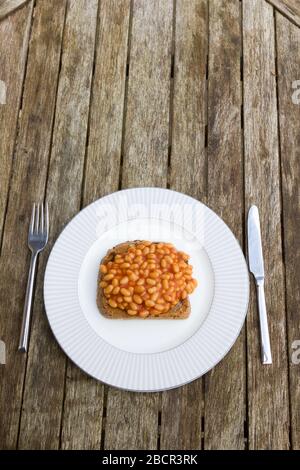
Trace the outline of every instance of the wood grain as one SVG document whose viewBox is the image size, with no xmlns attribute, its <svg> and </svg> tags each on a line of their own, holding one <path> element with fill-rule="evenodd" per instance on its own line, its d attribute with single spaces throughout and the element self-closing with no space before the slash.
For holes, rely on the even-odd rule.
<svg viewBox="0 0 300 470">
<path fill-rule="evenodd" d="M 276 16 L 277 34 L 278 91 L 279 95 L 279 116 L 281 152 L 282 186 L 283 217 L 284 254 L 286 278 L 286 297 L 287 311 L 288 343 L 290 387 L 291 439 L 292 448 L 300 450 L 300 366 L 292 356 L 297 352 L 293 348 L 293 341 L 299 341 L 300 321 L 298 312 L 300 301 L 299 285 L 300 273 L 300 253 L 299 244 L 300 222 L 300 194 L 299 189 L 300 167 L 300 142 L 299 133 L 300 111 L 300 96 L 298 91 L 298 100 L 293 84 L 296 80 L 300 80 L 300 30 L 277 12 Z M 297 88 L 300 89 L 300 81 Z M 299 360 L 299 354 L 295 357 Z"/>
<path fill-rule="evenodd" d="M 92 378 L 88 376 L 75 365 L 68 361 L 65 398 L 63 405 L 63 416 L 61 436 L 61 449 L 74 450 L 82 449 L 86 450 L 99 449 L 101 444 L 102 418 L 103 413 L 104 391 L 104 385 Z"/>
<path fill-rule="evenodd" d="M 300 5 L 299 0 L 267 0 L 267 1 L 280 11 L 282 14 L 286 15 L 287 18 L 298 26 L 300 26 Z"/>
<path fill-rule="evenodd" d="M 106 450 L 129 449 L 146 449 L 144 450 L 156 449 L 157 443 L 158 413 L 158 393 L 147 394 L 121 391 L 109 387 L 107 402 L 107 413 L 105 429 L 105 441 L 104 446 Z"/>
<path fill-rule="evenodd" d="M 202 378 L 198 380 L 174 390 L 167 391 L 162 393 L 162 399 L 161 422 L 160 449 L 165 450 L 175 450 L 182 449 L 186 450 L 193 449 L 201 449 L 202 445 L 202 417 L 203 407 Z"/>
<path fill-rule="evenodd" d="M 169 101 L 173 2 L 169 0 L 161 1 L 158 9 L 153 2 L 138 0 L 133 5 L 132 31 L 131 40 L 127 107 L 124 142 L 123 172 L 122 187 L 159 185 L 166 188 L 167 180 L 169 125 Z M 159 394 L 130 393 L 109 388 L 107 400 L 107 412 L 104 445 L 105 449 L 156 449 L 157 443 Z"/>
<path fill-rule="evenodd" d="M 98 47 L 96 51 L 94 81 L 91 104 L 89 137 L 84 186 L 83 199 L 85 205 L 90 203 L 96 199 L 118 189 L 120 168 L 123 124 L 123 120 L 126 74 L 127 52 L 129 30 L 130 0 L 121 1 L 115 0 L 105 0 L 100 2 L 99 23 L 97 38 Z"/>
<path fill-rule="evenodd" d="M 250 307 L 247 322 L 248 367 L 249 449 L 287 449 L 289 445 L 289 412 L 285 301 L 284 279 L 282 253 L 280 179 L 276 88 L 275 51 L 275 36 L 273 10 L 270 5 L 259 0 L 244 0 L 243 6 L 244 50 L 244 118 L 245 126 L 244 133 L 245 155 L 245 207 L 247 211 L 252 203 L 258 206 L 261 220 L 266 282 L 265 289 L 273 359 L 273 366 L 261 366 L 258 321 L 254 282 L 251 283 Z"/>
<path fill-rule="evenodd" d="M 208 32 L 207 24 L 207 2 L 202 0 L 185 0 L 177 2 L 174 40 L 175 56 L 173 101 L 171 150 L 170 161 L 171 166 L 170 179 L 170 188 L 184 192 L 205 202 L 207 185 L 207 165 L 205 144 L 206 106 L 206 71 Z M 201 449 L 201 439 L 202 403 L 202 379 L 188 385 L 162 394 L 161 425 L 160 449 Z"/>
<path fill-rule="evenodd" d="M 205 147 L 206 103 L 206 71 L 208 34 L 207 27 L 207 2 L 202 0 L 190 1 L 184 0 L 177 3 L 176 11 L 175 38 L 174 94 L 173 105 L 172 140 L 170 185 L 175 189 L 203 200 L 206 195 L 207 183 L 207 163 Z"/>
<path fill-rule="evenodd" d="M 119 179 L 123 112 L 124 101 L 130 2 L 123 2 L 106 0 L 100 2 L 99 9 L 97 35 L 96 39 L 95 68 L 93 81 L 90 117 L 88 150 L 86 158 L 85 175 L 85 184 L 83 198 L 84 205 L 118 188 Z M 69 363 L 67 377 L 61 447 L 67 449 L 99 449 L 101 445 L 102 433 L 102 420 L 104 401 L 104 385 L 88 377 L 76 367 Z"/>
<path fill-rule="evenodd" d="M 2 19 L 13 12 L 18 8 L 22 7 L 29 0 L 0 0 L 0 20 Z"/>
<path fill-rule="evenodd" d="M 2 238 L 2 233 L 5 214 L 13 156 L 14 146 L 16 137 L 18 116 L 21 103 L 22 90 L 27 57 L 29 36 L 32 13 L 32 1 L 28 6 L 0 23 L 0 78 L 1 82 L 0 99 L 0 155 L 1 161 L 0 184 L 1 188 L 0 195 L 0 242 Z"/>
<path fill-rule="evenodd" d="M 59 447 L 62 409 L 65 404 L 62 437 L 62 446 L 72 447 L 73 443 L 80 443 L 85 439 L 88 446 L 94 437 L 89 427 L 84 425 L 81 414 L 77 414 L 75 409 L 70 409 L 71 403 L 75 400 L 81 404 L 81 413 L 87 411 L 86 402 L 80 396 L 80 388 L 86 377 L 78 378 L 77 373 L 73 373 L 73 366 L 68 365 L 66 382 L 65 401 L 63 401 L 66 364 L 66 356 L 60 349 L 49 329 L 43 308 L 43 275 L 48 254 L 56 238 L 70 218 L 77 213 L 80 207 L 83 169 L 85 155 L 91 81 L 93 66 L 97 8 L 97 0 L 72 0 L 68 2 L 63 40 L 63 49 L 57 96 L 54 128 L 46 195 L 51 216 L 51 240 L 41 258 L 34 313 L 23 403 L 23 410 L 20 428 L 19 448 L 41 448 L 54 449 Z M 101 400 L 91 390 L 91 398 L 94 394 L 94 410 L 88 410 L 91 415 Z M 72 425 L 77 430 L 70 436 Z M 79 384 L 78 390 L 74 391 L 75 384 Z"/>
<path fill-rule="evenodd" d="M 126 118 L 124 141 L 124 154 L 122 180 L 122 187 L 144 186 L 149 185 L 162 187 L 166 185 L 166 179 L 168 163 L 169 115 L 170 78 L 173 2 L 170 0 L 162 0 L 157 8 L 156 2 L 148 2 L 144 0 L 136 0 L 133 5 L 133 18 L 130 57 L 130 61 Z"/>
<path fill-rule="evenodd" d="M 209 35 L 210 39 L 209 52 L 208 85 L 208 205 L 219 214 L 228 225 L 243 246 L 243 158 L 241 121 L 242 87 L 240 77 L 240 59 L 242 46 L 240 4 L 239 0 L 211 0 L 209 13 Z M 246 380 L 245 357 L 245 335 L 243 330 L 227 357 L 205 376 L 205 415 L 204 445 L 206 449 L 244 449 L 244 423 L 246 419 Z"/>
<path fill-rule="evenodd" d="M 18 340 L 20 329 L 30 255 L 27 246 L 28 223 L 33 203 L 43 197 L 49 156 L 51 132 L 49 133 L 53 120 L 56 90 L 52 83 L 57 82 L 60 54 L 62 30 L 64 21 L 63 4 L 56 0 L 57 14 L 50 23 L 51 9 L 48 2 L 37 2 L 30 44 L 26 76 L 24 87 L 22 110 L 17 146 L 14 158 L 11 185 L 0 264 L 1 269 L 0 296 L 1 311 L 0 328 L 7 352 L 7 362 L 5 368 L 1 368 L 0 409 L 1 422 L 0 431 L 0 441 L 3 448 L 15 448 L 17 442 L 24 376 L 26 360 L 26 355 L 17 352 Z"/>
<path fill-rule="evenodd" d="M 0 448 L 63 449 L 239 449 L 300 449 L 300 398 L 299 366 L 292 343 L 299 339 L 299 206 L 299 129 L 300 107 L 296 81 L 300 79 L 300 5 L 298 0 L 164 0 L 152 2 L 145 0 L 30 0 L 0 0 L 0 78 L 7 87 L 7 105 L 0 104 L 0 241 L 2 245 L 0 261 L 0 339 L 6 342 L 7 364 L 0 366 Z M 246 329 L 225 359 L 203 378 L 178 389 L 155 394 L 137 394 L 110 388 L 88 377 L 67 359 L 50 332 L 43 306 L 43 276 L 48 254 L 56 238 L 70 218 L 83 206 L 104 195 L 122 188 L 136 186 L 167 186 L 207 202 L 228 224 L 241 243 L 246 244 L 243 223 L 252 202 L 258 205 L 261 217 L 266 277 L 266 293 L 273 357 L 273 366 L 261 366 L 256 295 L 253 281 Z M 28 359 L 17 350 L 30 254 L 27 248 L 28 220 L 32 204 L 46 196 L 50 204 L 51 226 L 50 244 L 40 258 Z M 22 7 L 3 20 L 12 10 L 24 3 Z M 276 85 L 276 52 L 279 81 Z M 244 57 L 240 78 L 240 54 Z"/>
</svg>

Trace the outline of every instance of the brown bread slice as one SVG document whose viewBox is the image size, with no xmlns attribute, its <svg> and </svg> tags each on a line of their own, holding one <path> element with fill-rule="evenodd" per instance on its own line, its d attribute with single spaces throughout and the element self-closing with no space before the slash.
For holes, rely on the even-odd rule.
<svg viewBox="0 0 300 470">
<path fill-rule="evenodd" d="M 190 314 L 191 309 L 190 302 L 188 298 L 179 302 L 166 313 L 164 313 L 158 316 L 151 314 L 145 318 L 138 316 L 130 316 L 124 311 L 118 308 L 112 308 L 108 303 L 107 299 L 104 295 L 103 290 L 99 284 L 101 280 L 102 274 L 99 269 L 97 288 L 97 305 L 100 312 L 106 317 L 112 319 L 138 319 L 142 320 L 153 319 L 186 319 Z M 118 245 L 109 250 L 105 257 L 102 259 L 100 264 L 105 264 L 113 259 L 116 254 L 121 254 L 127 251 L 129 247 L 142 242 L 138 240 L 125 242 Z"/>
</svg>

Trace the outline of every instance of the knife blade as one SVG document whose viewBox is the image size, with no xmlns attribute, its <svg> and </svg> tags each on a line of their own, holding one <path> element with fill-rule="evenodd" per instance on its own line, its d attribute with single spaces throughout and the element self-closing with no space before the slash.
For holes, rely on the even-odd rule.
<svg viewBox="0 0 300 470">
<path fill-rule="evenodd" d="M 253 205 L 250 209 L 248 215 L 248 251 L 249 269 L 255 278 L 257 291 L 260 328 L 261 351 L 262 364 L 272 364 L 272 358 L 268 323 L 264 287 L 264 283 L 265 277 L 263 255 L 260 224 L 259 213 L 257 206 Z"/>
<path fill-rule="evenodd" d="M 248 218 L 248 243 L 249 265 L 250 271 L 256 279 L 264 279 L 264 267 L 262 247 L 261 235 L 259 214 L 257 206 L 252 206 L 249 211 Z"/>
</svg>

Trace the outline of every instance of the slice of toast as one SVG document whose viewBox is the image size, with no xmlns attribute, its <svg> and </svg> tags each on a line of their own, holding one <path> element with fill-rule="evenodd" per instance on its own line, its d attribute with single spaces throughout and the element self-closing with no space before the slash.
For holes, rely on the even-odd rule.
<svg viewBox="0 0 300 470">
<path fill-rule="evenodd" d="M 159 315 L 150 314 L 145 318 L 138 316 L 130 316 L 124 311 L 118 308 L 112 308 L 108 303 L 108 299 L 104 295 L 103 290 L 100 285 L 102 274 L 99 269 L 97 288 L 97 306 L 101 313 L 106 317 L 112 319 L 138 319 L 142 320 L 155 319 L 186 319 L 190 314 L 191 309 L 188 297 L 185 299 L 180 301 L 167 312 Z M 127 251 L 129 247 L 142 242 L 138 240 L 130 242 L 125 242 L 118 245 L 109 250 L 105 257 L 102 259 L 100 264 L 105 264 L 112 260 L 116 254 L 121 254 Z"/>
</svg>

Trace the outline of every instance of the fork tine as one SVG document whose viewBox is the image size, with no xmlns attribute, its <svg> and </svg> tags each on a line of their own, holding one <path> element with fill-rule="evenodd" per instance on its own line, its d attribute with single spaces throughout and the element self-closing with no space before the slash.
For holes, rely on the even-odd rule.
<svg viewBox="0 0 300 470">
<path fill-rule="evenodd" d="M 35 233 L 38 234 L 39 232 L 39 225 L 40 213 L 39 208 L 40 210 L 40 206 L 39 202 L 36 206 L 36 210 L 35 223 Z"/>
<path fill-rule="evenodd" d="M 29 229 L 29 233 L 33 233 L 34 231 L 35 215 L 35 204 L 34 202 L 33 207 L 31 217 Z"/>
<path fill-rule="evenodd" d="M 43 235 L 44 233 L 44 205 L 45 204 L 41 203 L 41 211 L 40 226 L 40 231 Z"/>
<path fill-rule="evenodd" d="M 48 201 L 45 206 L 45 230 L 47 239 L 48 239 L 49 231 L 49 212 Z"/>
</svg>

